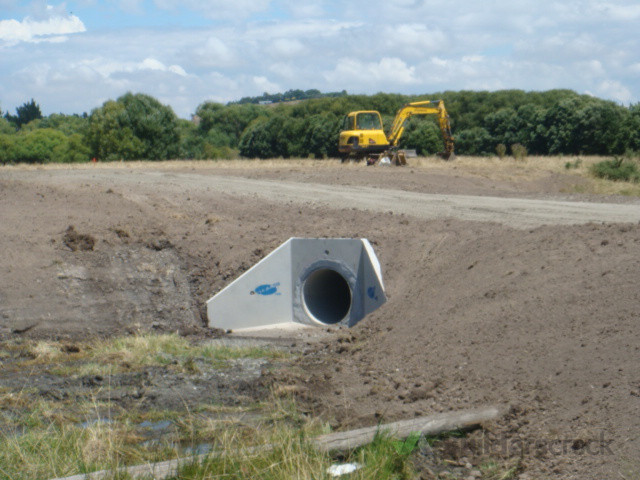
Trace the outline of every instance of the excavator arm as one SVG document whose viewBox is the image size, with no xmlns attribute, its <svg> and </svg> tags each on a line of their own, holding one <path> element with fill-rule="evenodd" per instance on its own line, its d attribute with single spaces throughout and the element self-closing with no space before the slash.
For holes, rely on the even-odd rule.
<svg viewBox="0 0 640 480">
<path fill-rule="evenodd" d="M 414 115 L 437 115 L 439 127 L 443 136 L 445 151 L 440 154 L 443 158 L 448 159 L 454 154 L 454 143 L 448 114 L 442 100 L 436 101 L 423 101 L 410 103 L 401 108 L 397 113 L 392 126 L 388 139 L 390 147 L 396 147 L 404 131 L 404 127 L 407 120 Z"/>
</svg>

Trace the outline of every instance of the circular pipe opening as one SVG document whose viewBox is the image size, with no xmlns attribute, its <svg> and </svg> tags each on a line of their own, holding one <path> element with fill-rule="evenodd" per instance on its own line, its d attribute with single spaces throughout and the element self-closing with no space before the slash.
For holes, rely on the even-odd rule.
<svg viewBox="0 0 640 480">
<path fill-rule="evenodd" d="M 315 271 L 308 276 L 304 283 L 302 291 L 303 301 L 308 313 L 316 320 L 324 324 L 334 324 L 343 320 L 349 312 L 351 305 L 351 291 L 348 283 L 343 276 L 334 270 L 326 268 L 322 268 Z"/>
</svg>

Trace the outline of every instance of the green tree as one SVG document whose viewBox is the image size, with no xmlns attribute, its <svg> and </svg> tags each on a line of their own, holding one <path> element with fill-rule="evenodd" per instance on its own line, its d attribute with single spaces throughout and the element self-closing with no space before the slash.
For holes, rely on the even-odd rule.
<svg viewBox="0 0 640 480">
<path fill-rule="evenodd" d="M 493 141 L 491 135 L 483 127 L 476 127 L 460 131 L 455 137 L 456 145 L 456 153 L 468 155 L 489 155 L 493 153 Z"/>
<path fill-rule="evenodd" d="M 36 129 L 36 130 L 21 132 L 17 135 L 9 136 L 3 135 L 4 139 L 0 141 L 3 145 L 4 154 L 2 158 L 2 163 L 50 163 L 75 162 L 88 160 L 88 148 L 84 145 L 82 137 L 77 133 L 69 137 L 54 129 Z"/>
<path fill-rule="evenodd" d="M 22 126 L 27 124 L 32 121 L 42 118 L 42 114 L 39 106 L 33 98 L 31 100 L 16 108 L 16 115 L 5 114 L 5 118 L 11 122 L 11 123 L 15 124 L 17 128 L 21 128 Z"/>
<path fill-rule="evenodd" d="M 640 103 L 629 106 L 629 114 L 626 120 L 626 124 L 624 130 L 627 134 L 627 139 L 626 148 L 631 151 L 640 152 Z"/>
<path fill-rule="evenodd" d="M 265 118 L 257 120 L 246 128 L 239 142 L 239 150 L 241 155 L 246 158 L 267 158 L 275 156 L 274 139 L 267 127 L 269 120 Z"/>
<path fill-rule="evenodd" d="M 400 140 L 399 145 L 402 148 L 408 148 L 415 149 L 418 155 L 425 156 L 444 151 L 444 145 L 441 132 L 433 119 L 421 118 L 413 118 L 408 121 L 403 135 Z"/>
<path fill-rule="evenodd" d="M 128 93 L 114 101 L 110 100 L 104 103 L 102 107 L 93 110 L 89 118 L 89 124 L 86 136 L 87 142 L 91 149 L 92 155 L 104 160 L 122 159 L 127 160 L 140 159 L 157 160 L 174 158 L 178 155 L 180 148 L 180 133 L 177 118 L 171 108 L 160 104 L 157 100 L 147 95 Z"/>
<path fill-rule="evenodd" d="M 198 128 L 194 122 L 182 119 L 178 119 L 179 143 L 179 149 L 178 156 L 182 159 L 204 159 L 204 139 L 200 134 Z"/>
<path fill-rule="evenodd" d="M 581 107 L 581 99 L 572 97 L 561 101 L 549 109 L 548 109 L 543 121 L 546 131 L 546 143 L 547 145 L 546 154 L 566 154 L 579 153 L 580 147 L 577 135 L 577 126 L 579 117 L 578 113 Z"/>
<path fill-rule="evenodd" d="M 15 141 L 15 135 L 12 135 L 4 133 L 0 133 L 0 164 L 5 164 L 13 162 L 12 157 L 12 152 Z"/>
<path fill-rule="evenodd" d="M 239 147 L 241 155 L 248 158 L 273 158 L 278 157 L 289 158 L 293 156 L 300 156 L 304 154 L 302 143 L 304 136 L 304 121 L 296 118 L 289 118 L 281 114 L 275 114 L 270 117 L 256 120 L 245 132 L 240 141 Z"/>
<path fill-rule="evenodd" d="M 0 134 L 10 134 L 15 133 L 15 128 L 6 118 L 0 117 Z"/>
<path fill-rule="evenodd" d="M 517 110 L 514 128 L 516 134 L 515 143 L 519 143 L 525 146 L 529 152 L 536 154 L 543 154 L 547 153 L 546 136 L 546 128 L 544 124 L 544 119 L 546 112 L 545 108 L 535 104 L 529 103 L 520 106 Z"/>
<path fill-rule="evenodd" d="M 77 163 L 90 161 L 91 153 L 89 147 L 85 142 L 85 137 L 77 132 L 67 137 L 67 144 L 62 153 L 62 160 L 59 161 Z"/>
<path fill-rule="evenodd" d="M 75 134 L 85 135 L 87 133 L 88 125 L 88 117 L 75 114 L 74 115 L 56 114 L 52 114 L 41 119 L 37 124 L 37 128 L 51 128 L 59 131 L 69 136 Z"/>
<path fill-rule="evenodd" d="M 610 102 L 597 100 L 588 104 L 578 112 L 575 128 L 576 146 L 578 153 L 606 155 L 613 154 L 622 154 L 628 147 L 629 132 L 625 131 L 626 119 L 630 112 Z"/>
<path fill-rule="evenodd" d="M 116 100 L 123 104 L 127 115 L 122 118 L 123 124 L 132 130 L 134 136 L 143 143 L 143 158 L 150 160 L 170 159 L 175 158 L 178 152 L 179 134 L 177 117 L 171 108 L 163 105 L 151 96 L 140 94 L 133 94 L 129 92 Z"/>
<path fill-rule="evenodd" d="M 222 104 L 215 102 L 208 101 L 201 104 L 197 107 L 195 115 L 198 117 L 198 125 L 201 131 L 207 132 L 216 125 L 217 121 L 216 120 L 215 113 L 225 109 L 226 107 Z"/>
<path fill-rule="evenodd" d="M 126 110 L 124 104 L 110 100 L 101 107 L 92 111 L 89 120 L 89 125 L 86 138 L 93 156 L 106 161 L 121 159 L 126 160 L 139 159 L 143 158 L 144 145 L 134 134 L 131 128 L 125 125 Z"/>
<path fill-rule="evenodd" d="M 241 136 L 248 125 L 260 116 L 268 115 L 267 111 L 262 107 L 251 104 L 236 105 L 224 106 L 220 104 L 212 102 L 206 102 L 197 107 L 196 114 L 200 119 L 200 123 L 199 127 L 202 134 L 206 136 L 213 130 L 217 131 L 216 137 L 218 142 L 222 145 L 233 146 L 237 146 Z"/>
<path fill-rule="evenodd" d="M 518 134 L 516 121 L 517 115 L 515 109 L 506 107 L 508 108 L 502 108 L 486 116 L 483 122 L 484 127 L 492 138 L 492 142 L 494 145 L 501 144 L 509 145 L 517 142 L 517 136 Z"/>
<path fill-rule="evenodd" d="M 302 156 L 312 155 L 316 158 L 337 157 L 339 153 L 337 147 L 338 137 L 340 126 L 340 119 L 332 113 L 325 113 L 311 116 L 307 121 L 307 125 L 302 150 Z"/>
</svg>

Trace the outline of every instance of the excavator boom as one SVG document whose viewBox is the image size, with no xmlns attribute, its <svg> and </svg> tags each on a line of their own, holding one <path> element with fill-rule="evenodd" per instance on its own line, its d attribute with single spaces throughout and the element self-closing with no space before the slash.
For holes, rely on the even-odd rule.
<svg viewBox="0 0 640 480">
<path fill-rule="evenodd" d="M 439 127 L 443 136 L 445 151 L 439 155 L 448 160 L 454 153 L 454 143 L 448 114 L 442 100 L 436 101 L 428 101 L 412 102 L 402 107 L 397 113 L 388 138 L 390 147 L 396 147 L 404 131 L 404 125 L 409 118 L 414 115 L 437 115 Z"/>
</svg>

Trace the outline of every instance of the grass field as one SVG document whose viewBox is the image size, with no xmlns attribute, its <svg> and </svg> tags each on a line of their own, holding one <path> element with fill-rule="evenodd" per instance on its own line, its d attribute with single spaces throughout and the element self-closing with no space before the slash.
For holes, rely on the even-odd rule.
<svg viewBox="0 0 640 480">
<path fill-rule="evenodd" d="M 270 348 L 216 346 L 193 342 L 173 334 L 154 335 L 146 334 L 70 345 L 65 343 L 27 340 L 0 344 L 0 366 L 23 373 L 26 380 L 21 388 L 3 387 L 0 391 L 0 480 L 49 479 L 182 458 L 199 457 L 183 463 L 177 475 L 169 478 L 186 480 L 223 479 L 333 479 L 328 470 L 333 464 L 354 463 L 359 467 L 346 478 L 362 480 L 408 479 L 415 478 L 414 460 L 428 454 L 437 478 L 459 478 L 451 472 L 456 463 L 433 457 L 433 448 L 438 445 L 439 439 L 412 436 L 405 440 L 395 439 L 382 431 L 372 443 L 354 450 L 331 455 L 313 446 L 312 437 L 332 431 L 329 425 L 301 411 L 285 392 L 272 391 L 258 402 L 242 402 L 233 406 L 207 401 L 178 410 L 132 406 L 125 408 L 110 400 L 108 393 L 116 388 L 108 382 L 95 386 L 88 397 L 43 394 L 28 380 L 37 370 L 70 382 L 102 375 L 115 381 L 119 370 L 142 371 L 146 368 L 162 368 L 169 372 L 186 377 L 193 373 L 194 366 L 209 362 L 214 368 L 224 370 L 227 362 L 248 358 L 265 358 L 286 362 L 290 355 Z M 516 464 L 491 461 L 477 467 L 487 479 L 514 479 L 518 468 Z M 127 474 L 115 472 L 104 478 L 121 479 L 132 478 Z"/>
<path fill-rule="evenodd" d="M 123 408 L 104 398 L 111 388 L 109 382 L 97 386 L 88 398 L 39 394 L 26 381 L 22 388 L 3 388 L 0 392 L 0 480 L 45 479 L 183 457 L 209 451 L 210 455 L 196 463 L 186 464 L 177 478 L 186 479 L 222 478 L 263 478 L 267 479 L 328 478 L 327 468 L 337 460 L 311 446 L 310 437 L 329 432 L 329 427 L 318 420 L 302 414 L 286 395 L 272 393 L 261 401 L 229 406 L 206 402 L 177 411 L 168 409 Z M 0 362 L 4 367 L 23 372 L 26 379 L 37 369 L 70 381 L 101 376 L 115 379 L 120 370 L 135 371 L 145 368 L 162 368 L 171 373 L 188 375 L 204 363 L 223 371 L 229 361 L 251 358 L 286 360 L 290 355 L 280 350 L 260 347 L 237 347 L 196 343 L 173 334 L 153 335 L 148 334 L 70 345 L 51 341 L 23 341 L 6 343 L 0 346 Z M 377 441 L 350 454 L 341 460 L 358 462 L 362 467 L 352 478 L 411 478 L 411 465 L 408 459 L 413 449 L 401 448 L 403 443 L 382 435 Z M 118 473 L 112 478 L 128 478 Z M 158 436 L 148 434 L 157 428 Z"/>
</svg>

